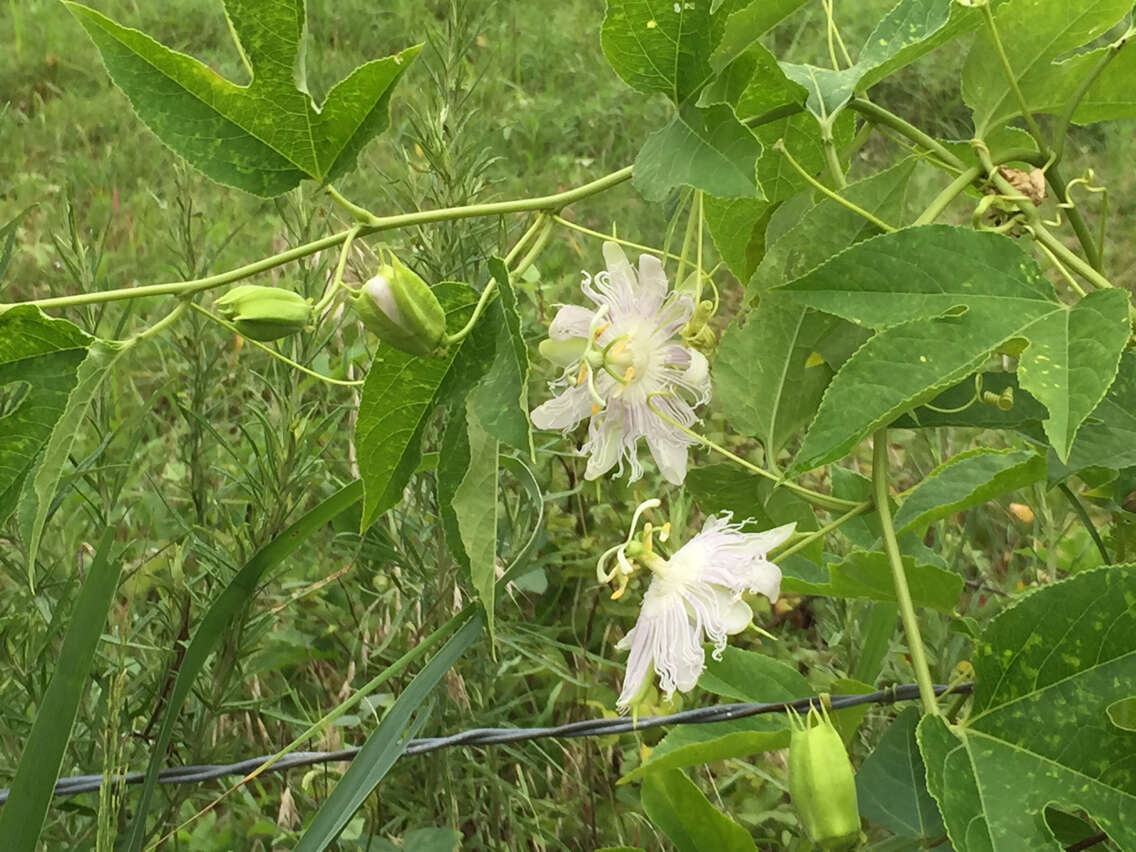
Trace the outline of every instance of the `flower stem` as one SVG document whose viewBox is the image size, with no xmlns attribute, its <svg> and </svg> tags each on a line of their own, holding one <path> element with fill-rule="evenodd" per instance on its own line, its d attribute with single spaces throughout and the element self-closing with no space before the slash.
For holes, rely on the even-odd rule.
<svg viewBox="0 0 1136 852">
<path fill-rule="evenodd" d="M 562 226 L 589 236 L 618 244 L 630 248 L 658 256 L 658 257 L 670 260 L 682 260 L 681 256 L 658 248 L 630 241 L 577 224 L 558 215 L 552 215 L 552 220 Z"/>
<path fill-rule="evenodd" d="M 289 358 L 262 342 L 243 336 L 237 327 L 194 302 L 187 302 L 191 307 L 204 316 L 235 334 L 240 335 L 249 343 L 291 367 L 312 377 L 332 385 L 353 387 L 364 385 L 364 380 L 341 380 L 332 378 L 310 369 Z"/>
<path fill-rule="evenodd" d="M 342 285 L 342 278 L 350 251 L 351 246 L 359 231 L 359 226 L 350 230 L 342 245 L 333 278 L 320 300 L 313 308 L 313 315 L 319 317 L 332 301 Z"/>
<path fill-rule="evenodd" d="M 42 308 L 63 307 L 153 296 L 185 295 L 213 288 L 252 276 L 292 261 L 341 244 L 358 228 L 358 235 L 364 236 L 383 231 L 444 221 L 536 211 L 555 213 L 571 203 L 602 192 L 630 179 L 633 167 L 628 166 L 581 186 L 552 195 L 415 212 L 383 217 L 374 217 L 366 225 L 354 227 L 221 274 L 187 281 L 78 294 L 0 305 L 0 310 L 16 304 L 32 304 Z"/>
<path fill-rule="evenodd" d="M 943 191 L 942 190 L 913 223 L 914 226 L 929 224 L 935 221 L 955 198 L 967 189 L 982 172 L 982 168 L 976 165 L 962 171 Z"/>
<path fill-rule="evenodd" d="M 536 236 L 532 245 L 524 256 L 517 262 L 515 267 L 510 268 L 510 274 L 515 277 L 520 277 L 536 260 L 547 245 L 552 235 L 553 229 L 553 224 L 551 216 L 543 213 L 539 219 L 543 226 Z"/>
<path fill-rule="evenodd" d="M 820 528 L 809 533 L 786 549 L 776 554 L 777 558 L 780 559 L 802 550 L 814 541 L 820 539 L 841 526 L 849 520 L 870 510 L 874 505 L 872 501 L 865 501 L 854 506 L 844 514 Z"/>
<path fill-rule="evenodd" d="M 817 506 L 827 510 L 844 511 L 861 506 L 855 501 L 847 500 L 820 493 L 780 477 L 746 460 L 687 427 L 655 406 L 649 397 L 646 404 L 654 414 L 692 438 L 700 444 L 722 455 L 746 469 L 792 491 Z"/>
<path fill-rule="evenodd" d="M 774 149 L 783 155 L 791 167 L 805 180 L 816 189 L 831 199 L 864 218 L 888 234 L 897 229 L 890 225 L 823 184 L 805 170 L 797 160 L 789 153 L 782 140 L 774 144 Z M 839 163 L 837 163 L 837 172 L 839 172 Z"/>
<path fill-rule="evenodd" d="M 326 189 L 329 195 L 336 203 L 347 211 L 358 223 L 366 225 L 374 223 L 377 218 L 374 214 L 362 207 L 353 203 L 347 199 L 332 186 L 328 186 Z"/>
<path fill-rule="evenodd" d="M 890 512 L 888 486 L 887 427 L 878 430 L 874 436 L 872 479 L 874 501 L 881 528 L 884 546 L 892 571 L 894 587 L 907 640 L 911 659 L 925 713 L 931 715 L 940 714 L 916 615 L 909 589 Z"/>
<path fill-rule="evenodd" d="M 169 327 L 182 315 L 190 304 L 186 301 L 182 301 L 161 319 L 147 328 L 124 341 L 124 346 L 128 347 L 154 337 Z"/>
<path fill-rule="evenodd" d="M 878 105 L 862 97 L 856 97 L 849 102 L 848 106 L 863 115 L 874 123 L 889 127 L 925 149 L 933 153 L 946 164 L 961 172 L 968 165 L 938 141 L 901 117 Z"/>
</svg>

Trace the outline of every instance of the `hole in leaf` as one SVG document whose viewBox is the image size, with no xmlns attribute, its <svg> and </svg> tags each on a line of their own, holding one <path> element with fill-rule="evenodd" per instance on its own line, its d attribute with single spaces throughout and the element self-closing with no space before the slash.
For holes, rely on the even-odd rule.
<svg viewBox="0 0 1136 852">
<path fill-rule="evenodd" d="M 1117 727 L 1127 731 L 1136 732 L 1136 695 L 1119 700 L 1109 705 L 1106 711 L 1112 724 Z"/>
</svg>

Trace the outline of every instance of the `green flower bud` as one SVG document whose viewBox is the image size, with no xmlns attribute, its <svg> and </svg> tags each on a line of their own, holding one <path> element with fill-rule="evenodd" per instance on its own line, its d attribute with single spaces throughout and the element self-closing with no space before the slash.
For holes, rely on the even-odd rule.
<svg viewBox="0 0 1136 852">
<path fill-rule="evenodd" d="M 437 298 L 427 284 L 392 253 L 387 251 L 386 262 L 381 265 L 374 276 L 353 295 L 353 305 L 363 323 L 386 344 L 414 355 L 430 356 L 436 353 L 445 335 L 445 314 Z"/>
<path fill-rule="evenodd" d="M 214 307 L 220 315 L 231 322 L 244 337 L 260 341 L 269 341 L 278 339 L 304 330 L 310 323 L 312 306 L 311 301 L 294 292 L 272 287 L 246 284 L 234 287 L 214 301 Z"/>
<path fill-rule="evenodd" d="M 789 758 L 789 788 L 792 801 L 811 840 L 820 849 L 847 849 L 859 839 L 860 823 L 853 770 L 843 741 L 831 722 L 826 709 L 821 713 L 813 706 L 804 720 L 792 712 L 789 720 L 792 728 Z"/>
</svg>

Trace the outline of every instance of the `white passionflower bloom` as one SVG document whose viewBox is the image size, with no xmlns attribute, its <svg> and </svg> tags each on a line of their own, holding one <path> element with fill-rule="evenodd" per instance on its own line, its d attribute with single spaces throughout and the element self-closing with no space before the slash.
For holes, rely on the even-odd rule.
<svg viewBox="0 0 1136 852">
<path fill-rule="evenodd" d="M 695 422 L 694 408 L 709 399 L 710 385 L 706 357 L 683 344 L 679 333 L 692 315 L 694 305 L 690 294 L 669 293 L 661 262 L 651 255 L 640 255 L 637 275 L 619 245 L 607 241 L 602 248 L 608 269 L 593 276 L 585 273 L 581 288 L 594 306 L 562 305 L 550 326 L 548 340 L 541 344 L 542 353 L 566 367 L 564 375 L 550 386 L 560 394 L 536 408 L 530 416 L 536 428 L 567 431 L 590 418 L 588 437 L 580 451 L 589 456 L 585 477 L 594 480 L 618 465 L 619 473 L 628 464 L 631 481 L 641 477 L 643 470 L 636 453 L 639 438 L 644 437 L 658 468 L 668 481 L 679 485 L 686 475 L 687 449 L 695 441 L 682 430 Z"/>
<path fill-rule="evenodd" d="M 636 625 L 615 647 L 630 650 L 624 682 L 616 707 L 625 713 L 653 675 L 658 674 L 660 689 L 670 697 L 676 690 L 686 692 L 694 687 L 705 666 L 704 642 L 711 641 L 716 660 L 726 646 L 728 636 L 741 632 L 752 622 L 752 610 L 742 596 L 745 592 L 762 594 L 774 603 L 779 596 L 781 570 L 767 558 L 768 551 L 786 541 L 796 528 L 793 523 L 758 533 L 742 533 L 740 524 L 731 524 L 729 515 L 708 518 L 701 531 L 666 559 L 653 552 L 650 524 L 645 529 L 641 541 L 630 539 L 602 556 L 597 571 L 601 582 L 619 581 L 615 597 L 620 596 L 637 561 L 653 573 Z M 641 511 L 659 504 L 655 499 L 640 506 L 632 523 L 632 536 Z M 608 571 L 606 565 L 614 553 L 616 565 Z"/>
</svg>

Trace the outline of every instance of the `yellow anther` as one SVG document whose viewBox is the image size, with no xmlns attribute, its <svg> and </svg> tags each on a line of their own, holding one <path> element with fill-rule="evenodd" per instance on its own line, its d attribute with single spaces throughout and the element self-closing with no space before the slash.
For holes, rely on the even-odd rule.
<svg viewBox="0 0 1136 852">
<path fill-rule="evenodd" d="M 609 322 L 605 322 L 597 328 L 593 333 L 593 338 L 597 340 L 610 326 L 612 324 Z"/>
<path fill-rule="evenodd" d="M 623 378 L 623 381 L 625 384 L 630 382 L 634 378 L 635 372 L 633 366 L 628 366 Z"/>
<path fill-rule="evenodd" d="M 611 594 L 611 600 L 618 600 L 624 593 L 628 587 L 630 575 L 621 573 L 618 579 L 618 586 L 615 591 Z"/>
<path fill-rule="evenodd" d="M 588 366 L 586 362 L 582 362 L 576 379 L 575 384 L 578 386 L 583 383 L 586 377 L 587 373 Z"/>
<path fill-rule="evenodd" d="M 644 548 L 647 552 L 653 552 L 653 545 L 652 534 L 654 529 L 651 523 L 648 522 L 644 527 L 642 535 L 642 540 Z"/>
<path fill-rule="evenodd" d="M 671 528 L 671 524 L 668 520 L 659 530 L 659 538 L 661 542 L 665 542 L 668 540 Z"/>
<path fill-rule="evenodd" d="M 616 357 L 627 347 L 627 338 L 623 337 L 613 344 L 608 354 L 611 357 Z"/>
<path fill-rule="evenodd" d="M 600 406 L 593 402 L 591 409 L 591 416 L 597 414 L 600 410 Z"/>
</svg>

